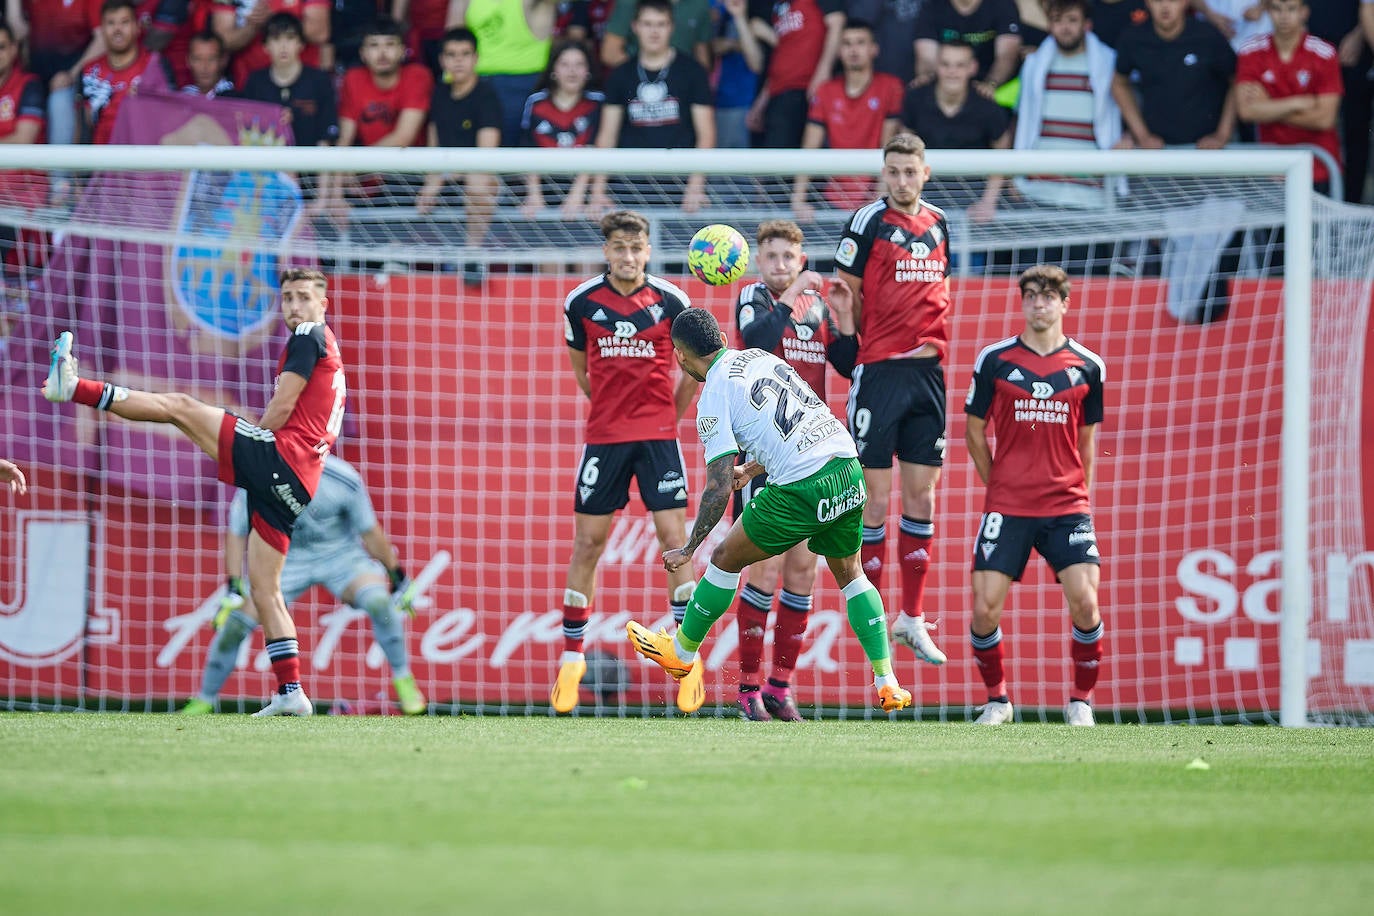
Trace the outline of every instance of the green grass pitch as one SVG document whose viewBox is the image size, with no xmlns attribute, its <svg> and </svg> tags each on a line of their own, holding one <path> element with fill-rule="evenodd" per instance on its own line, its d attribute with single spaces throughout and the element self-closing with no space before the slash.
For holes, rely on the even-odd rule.
<svg viewBox="0 0 1374 916">
<path fill-rule="evenodd" d="M 1222 727 L 1008 725 L 995 729 L 900 722 L 751 723 L 713 719 L 383 718 L 341 717 L 256 721 L 238 716 L 0 714 L 0 910 L 15 914 L 277 913 L 688 914 L 1147 914 L 1366 913 L 1374 895 L 1374 731 Z"/>
</svg>

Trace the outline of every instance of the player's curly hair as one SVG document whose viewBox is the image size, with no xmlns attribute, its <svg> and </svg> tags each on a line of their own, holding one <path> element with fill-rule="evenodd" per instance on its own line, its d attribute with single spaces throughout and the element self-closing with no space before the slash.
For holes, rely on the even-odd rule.
<svg viewBox="0 0 1374 916">
<path fill-rule="evenodd" d="M 759 226 L 757 232 L 757 242 L 760 247 L 768 240 L 774 238 L 780 238 L 789 243 L 800 245 L 804 243 L 804 235 L 802 229 L 795 221 L 784 219 L 772 219 L 762 222 Z"/>
<path fill-rule="evenodd" d="M 290 267 L 281 271 L 279 278 L 279 288 L 290 282 L 301 281 L 313 282 L 323 293 L 327 288 L 327 278 L 323 272 L 314 268 Z"/>
<path fill-rule="evenodd" d="M 1057 292 L 1062 300 L 1066 300 L 1070 297 L 1071 283 L 1066 272 L 1058 265 L 1040 264 L 1026 269 L 1018 279 L 1018 286 L 1023 296 L 1028 292 L 1028 288 L 1033 286 L 1037 291 L 1052 290 Z"/>
<path fill-rule="evenodd" d="M 613 232 L 620 231 L 630 234 L 642 234 L 647 237 L 649 233 L 649 223 L 645 217 L 633 211 L 627 210 L 620 210 L 607 213 L 600 221 L 600 229 L 604 238 L 608 240 Z"/>
<path fill-rule="evenodd" d="M 676 346 L 698 357 L 708 356 L 722 349 L 721 330 L 714 316 L 706 309 L 694 307 L 683 311 L 674 319 L 671 330 L 671 337 Z"/>
</svg>

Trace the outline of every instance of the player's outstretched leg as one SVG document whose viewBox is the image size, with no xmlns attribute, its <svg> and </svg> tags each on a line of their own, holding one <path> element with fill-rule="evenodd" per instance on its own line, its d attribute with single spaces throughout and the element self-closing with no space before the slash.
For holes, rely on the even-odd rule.
<svg viewBox="0 0 1374 916">
<path fill-rule="evenodd" d="M 62 331 L 50 350 L 49 371 L 42 388 L 43 397 L 52 402 L 72 402 L 110 412 L 125 419 L 175 425 L 196 445 L 210 457 L 218 459 L 220 426 L 225 412 L 181 393 L 158 394 L 131 390 L 120 386 L 79 377 L 74 354 L 74 335 L 69 331 Z"/>
<path fill-rule="evenodd" d="M 739 585 L 740 573 L 721 570 L 712 563 L 707 568 L 702 578 L 696 585 L 682 625 L 674 636 L 663 630 L 655 633 L 632 621 L 627 624 L 627 635 L 634 650 L 657 664 L 680 682 L 702 666 L 697 651 L 713 624 L 729 609 Z"/>
<path fill-rule="evenodd" d="M 911 693 L 901 687 L 893 672 L 890 657 L 885 613 L 879 592 L 863 574 L 860 555 L 856 553 L 847 557 L 827 557 L 827 563 L 846 600 L 847 618 L 870 663 L 878 693 L 878 705 L 888 712 L 896 711 L 911 705 L 912 699 Z"/>
</svg>

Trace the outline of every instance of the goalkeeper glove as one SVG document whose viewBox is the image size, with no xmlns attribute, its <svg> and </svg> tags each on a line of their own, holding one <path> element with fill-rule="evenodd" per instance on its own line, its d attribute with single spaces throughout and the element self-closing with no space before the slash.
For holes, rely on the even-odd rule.
<svg viewBox="0 0 1374 916">
<path fill-rule="evenodd" d="M 393 608 L 401 611 L 410 617 L 415 617 L 414 602 L 416 598 L 414 583 L 405 573 L 402 567 L 398 566 L 388 571 L 392 596 L 391 601 Z"/>
<path fill-rule="evenodd" d="M 238 577 L 228 577 L 226 584 L 225 592 L 220 601 L 219 606 L 212 620 L 214 629 L 218 631 L 222 627 L 229 616 L 233 611 L 243 608 L 245 601 L 242 592 L 242 580 Z"/>
</svg>

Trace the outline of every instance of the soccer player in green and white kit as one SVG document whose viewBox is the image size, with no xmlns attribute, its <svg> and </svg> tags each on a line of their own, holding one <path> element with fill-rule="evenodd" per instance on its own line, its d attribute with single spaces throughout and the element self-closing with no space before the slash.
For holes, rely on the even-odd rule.
<svg viewBox="0 0 1374 916">
<path fill-rule="evenodd" d="M 687 675 L 712 624 L 731 607 L 743 568 L 782 553 L 803 541 L 826 561 L 845 597 L 849 622 L 872 665 L 880 706 L 890 712 L 911 705 L 911 694 L 899 686 L 891 667 L 885 614 L 879 593 L 866 578 L 861 566 L 862 513 L 867 497 L 854 440 L 825 404 L 784 360 L 758 349 L 732 350 L 711 313 L 696 308 L 684 311 L 674 320 L 671 333 L 677 360 L 687 374 L 704 383 L 698 405 L 698 430 L 707 458 L 707 482 L 687 545 L 663 552 L 664 566 L 671 571 L 686 565 L 724 513 L 732 492 L 760 473 L 768 473 L 769 485 L 750 501 L 712 556 L 676 634 L 654 633 L 632 621 L 626 627 L 632 647 L 678 680 Z M 755 459 L 736 467 L 740 451 Z"/>
</svg>

